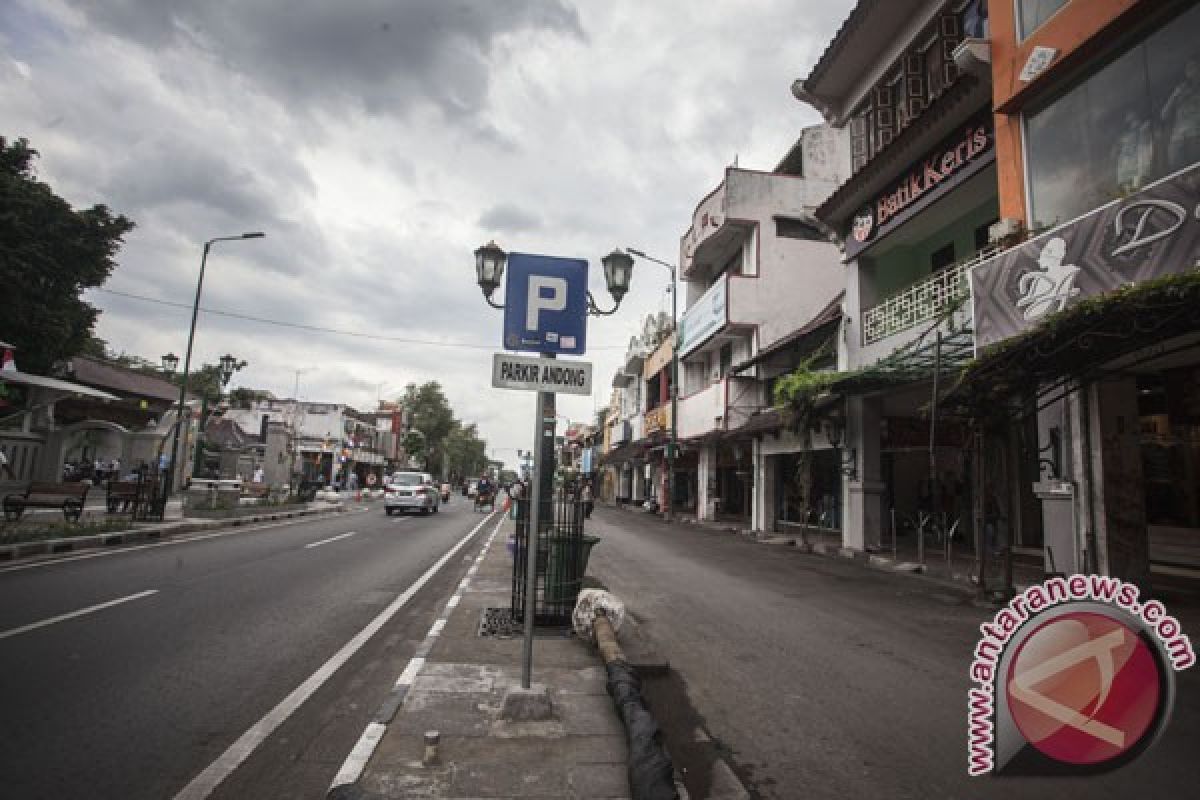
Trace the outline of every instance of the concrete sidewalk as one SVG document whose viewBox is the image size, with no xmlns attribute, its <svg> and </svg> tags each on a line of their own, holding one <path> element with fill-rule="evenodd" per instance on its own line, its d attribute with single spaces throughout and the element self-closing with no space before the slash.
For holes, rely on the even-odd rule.
<svg viewBox="0 0 1200 800">
<path fill-rule="evenodd" d="M 503 517 L 497 524 L 490 520 L 480 535 L 488 534 L 484 547 L 415 656 L 400 675 L 394 691 L 343 766 L 330 791 L 330 798 L 561 798 L 628 798 L 626 735 L 605 688 L 606 672 L 594 649 L 565 630 L 540 629 L 534 642 L 533 688 L 544 687 L 551 701 L 552 717 L 543 720 L 517 721 L 506 719 L 502 710 L 508 690 L 521 687 L 522 634 L 480 636 L 484 610 L 511 607 L 512 558 L 505 544 L 515 524 Z M 426 732 L 437 731 L 440 737 L 436 763 L 424 764 Z"/>
</svg>

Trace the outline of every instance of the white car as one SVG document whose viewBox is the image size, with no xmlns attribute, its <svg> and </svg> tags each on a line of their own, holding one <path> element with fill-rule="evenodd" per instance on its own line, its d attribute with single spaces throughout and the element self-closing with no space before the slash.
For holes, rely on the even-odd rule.
<svg viewBox="0 0 1200 800">
<path fill-rule="evenodd" d="M 403 513 L 410 510 L 419 511 L 422 515 L 439 512 L 439 502 L 438 489 L 429 473 L 414 472 L 396 472 L 391 475 L 385 484 L 384 493 L 384 502 L 385 514 L 389 516 L 396 512 Z"/>
</svg>

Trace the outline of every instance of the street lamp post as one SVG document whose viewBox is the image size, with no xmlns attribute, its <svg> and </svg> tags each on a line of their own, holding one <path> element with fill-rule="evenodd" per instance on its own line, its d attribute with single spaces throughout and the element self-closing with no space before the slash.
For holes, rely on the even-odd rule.
<svg viewBox="0 0 1200 800">
<path fill-rule="evenodd" d="M 554 392 L 537 391 L 535 411 L 534 458 L 530 497 L 530 509 L 526 541 L 524 642 L 521 687 L 528 690 L 531 686 L 534 622 L 536 601 L 537 545 L 544 517 L 552 523 L 552 497 L 555 462 L 554 446 L 557 421 Z M 590 291 L 587 292 L 587 314 L 608 316 L 616 312 L 629 288 L 634 260 L 625 252 L 615 249 L 601 259 L 608 292 L 615 302 L 612 309 L 604 310 L 597 305 Z M 503 309 L 505 305 L 495 303 L 491 298 L 503 278 L 507 254 L 492 240 L 475 251 L 476 277 L 487 303 L 494 308 Z M 542 352 L 542 358 L 552 359 L 554 355 Z"/>
<path fill-rule="evenodd" d="M 666 522 L 672 522 L 675 497 L 675 465 L 677 445 L 677 404 L 679 388 L 678 381 L 678 353 L 680 344 L 677 308 L 678 280 L 677 268 L 665 261 L 649 256 L 642 251 L 634 248 L 626 247 L 626 252 L 632 255 L 658 264 L 668 269 L 671 276 L 672 316 L 674 343 L 672 348 L 671 371 L 671 423 L 668 447 L 668 499 L 665 517 Z"/>
<path fill-rule="evenodd" d="M 165 514 L 166 499 L 173 490 L 185 407 L 194 337 L 203 282 L 208 254 L 213 244 L 220 241 L 231 241 L 245 239 L 261 238 L 266 235 L 261 232 L 246 232 L 237 236 L 217 237 L 205 242 L 192 312 L 179 395 L 179 408 L 170 461 L 163 494 L 163 509 Z"/>
</svg>

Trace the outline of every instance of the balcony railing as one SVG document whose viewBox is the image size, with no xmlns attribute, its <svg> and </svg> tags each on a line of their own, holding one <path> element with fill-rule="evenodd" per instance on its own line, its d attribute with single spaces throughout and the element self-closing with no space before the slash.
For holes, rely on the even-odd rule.
<svg viewBox="0 0 1200 800">
<path fill-rule="evenodd" d="M 863 345 L 870 345 L 927 321 L 933 320 L 970 292 L 969 272 L 972 268 L 996 255 L 1000 251 L 996 246 L 982 249 L 968 259 L 941 270 L 928 278 L 909 287 L 862 313 Z"/>
</svg>

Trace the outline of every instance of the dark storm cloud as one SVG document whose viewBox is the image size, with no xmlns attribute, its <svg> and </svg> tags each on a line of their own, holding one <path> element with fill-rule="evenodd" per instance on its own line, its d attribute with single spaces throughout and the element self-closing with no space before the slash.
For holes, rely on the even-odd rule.
<svg viewBox="0 0 1200 800">
<path fill-rule="evenodd" d="M 488 57 L 498 36 L 528 29 L 584 37 L 577 13 L 559 0 L 520 0 L 470 3 L 441 0 L 374 1 L 345 3 L 322 0 L 210 0 L 110 0 L 101 4 L 80 0 L 76 3 L 94 25 L 152 50 L 174 46 L 199 48 L 233 71 L 264 86 L 272 94 L 307 109 L 350 103 L 374 114 L 405 114 L 418 98 L 428 100 L 453 118 L 472 117 L 485 102 L 489 81 Z"/>
<path fill-rule="evenodd" d="M 489 209 L 480 216 L 479 225 L 482 229 L 499 233 L 518 233 L 539 230 L 542 226 L 542 221 L 537 215 L 510 204 L 500 204 Z"/>
</svg>

